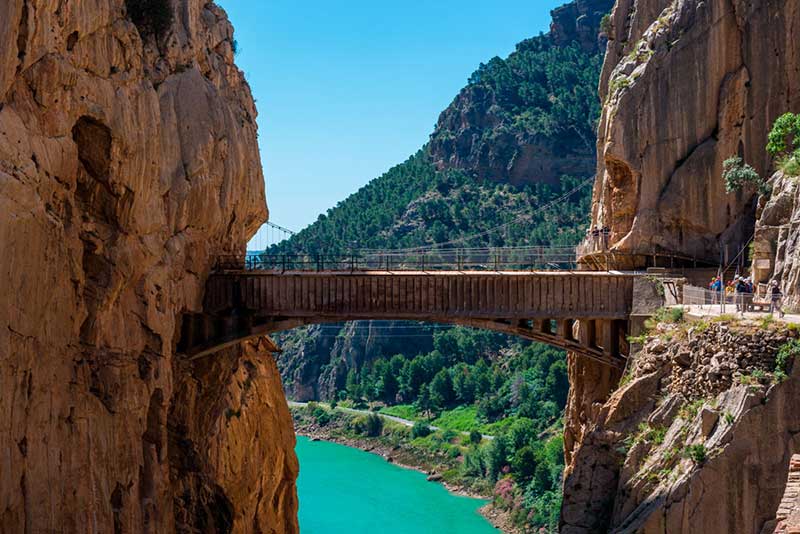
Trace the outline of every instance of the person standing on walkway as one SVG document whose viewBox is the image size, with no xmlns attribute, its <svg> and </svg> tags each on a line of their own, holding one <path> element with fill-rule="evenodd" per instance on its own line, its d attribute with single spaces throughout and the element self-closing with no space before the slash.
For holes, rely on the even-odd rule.
<svg viewBox="0 0 800 534">
<path fill-rule="evenodd" d="M 786 315 L 782 308 L 782 293 L 777 280 L 772 280 L 769 294 L 770 300 L 770 307 L 769 312 L 773 314 L 776 309 L 782 319 Z"/>
<path fill-rule="evenodd" d="M 744 313 L 746 311 L 745 300 L 745 296 L 747 292 L 747 285 L 743 277 L 737 277 L 735 281 L 735 293 L 736 311 Z"/>
</svg>

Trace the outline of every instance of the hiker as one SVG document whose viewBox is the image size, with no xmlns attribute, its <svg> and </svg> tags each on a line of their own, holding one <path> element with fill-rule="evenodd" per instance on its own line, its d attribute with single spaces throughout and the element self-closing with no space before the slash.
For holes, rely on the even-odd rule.
<svg viewBox="0 0 800 534">
<path fill-rule="evenodd" d="M 591 231 L 593 245 L 593 249 L 596 251 L 599 247 L 599 242 L 600 230 L 598 226 L 594 226 Z"/>
<path fill-rule="evenodd" d="M 777 280 L 774 280 L 771 282 L 769 294 L 770 300 L 770 306 L 769 313 L 772 314 L 776 309 L 778 312 L 780 317 L 782 318 L 786 315 L 782 308 L 782 294 Z"/>
<path fill-rule="evenodd" d="M 712 297 L 712 303 L 715 304 L 721 302 L 722 282 L 719 276 L 715 276 L 709 284 L 709 289 L 713 292 Z"/>
<path fill-rule="evenodd" d="M 747 285 L 744 278 L 737 276 L 735 280 L 735 286 L 734 284 L 735 293 L 736 311 L 744 313 L 746 311 L 745 296 L 747 292 Z"/>
</svg>

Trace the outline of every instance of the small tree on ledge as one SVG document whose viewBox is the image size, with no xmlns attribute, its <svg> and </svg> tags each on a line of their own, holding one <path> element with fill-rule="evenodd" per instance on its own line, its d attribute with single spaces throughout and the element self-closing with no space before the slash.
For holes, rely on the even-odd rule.
<svg viewBox="0 0 800 534">
<path fill-rule="evenodd" d="M 753 167 L 743 161 L 741 157 L 733 156 L 723 162 L 724 169 L 722 176 L 725 182 L 725 186 L 728 193 L 740 191 L 748 186 L 753 186 L 758 188 L 761 194 L 765 194 L 769 192 L 765 189 L 766 184 Z"/>
</svg>

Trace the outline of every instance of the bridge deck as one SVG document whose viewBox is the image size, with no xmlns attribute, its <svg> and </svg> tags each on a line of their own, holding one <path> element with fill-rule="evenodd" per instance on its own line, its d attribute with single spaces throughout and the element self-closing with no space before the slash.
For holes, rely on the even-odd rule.
<svg viewBox="0 0 800 534">
<path fill-rule="evenodd" d="M 213 276 L 209 281 L 206 298 L 206 310 L 213 312 L 243 307 L 261 314 L 286 317 L 337 316 L 343 320 L 354 319 L 406 318 L 410 319 L 474 317 L 489 318 L 518 318 L 625 319 L 629 315 L 634 275 L 625 273 L 573 271 L 508 271 L 504 272 L 414 271 L 345 271 L 312 272 L 292 271 L 282 273 L 250 271 L 239 271 Z"/>
</svg>

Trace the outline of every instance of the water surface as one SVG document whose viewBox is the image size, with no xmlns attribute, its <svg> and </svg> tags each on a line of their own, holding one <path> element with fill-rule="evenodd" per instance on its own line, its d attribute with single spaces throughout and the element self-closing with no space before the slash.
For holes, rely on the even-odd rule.
<svg viewBox="0 0 800 534">
<path fill-rule="evenodd" d="M 498 532 L 476 511 L 485 501 L 452 495 L 439 484 L 427 482 L 424 474 L 394 466 L 376 455 L 340 445 L 298 437 L 296 450 L 300 464 L 300 475 L 298 481 L 300 534 L 490 534 Z"/>
</svg>

